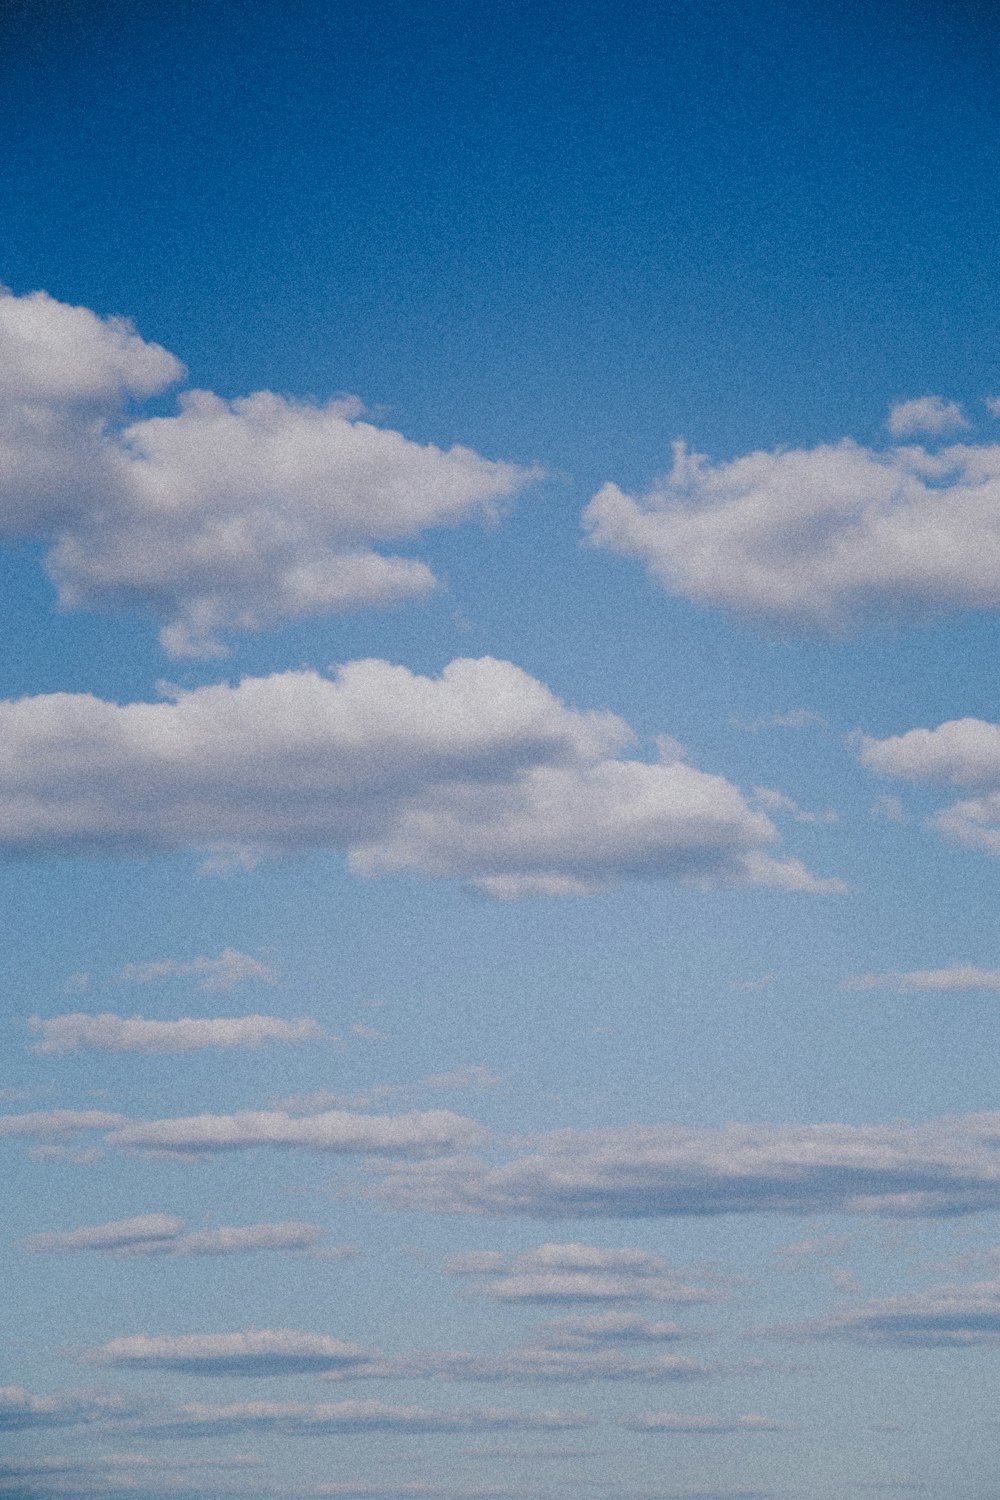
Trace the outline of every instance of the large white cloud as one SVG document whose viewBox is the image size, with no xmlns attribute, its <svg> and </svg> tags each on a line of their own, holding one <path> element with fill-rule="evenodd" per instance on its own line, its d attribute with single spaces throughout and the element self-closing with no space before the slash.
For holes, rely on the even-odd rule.
<svg viewBox="0 0 1000 1500">
<path fill-rule="evenodd" d="M 182 395 L 178 414 L 121 422 L 126 398 L 145 399 L 180 381 L 185 369 L 168 351 L 143 341 L 127 323 L 57 302 L 42 292 L 20 297 L 0 291 L 0 535 L 42 537 L 51 547 L 47 565 L 67 606 L 146 608 L 161 623 L 163 644 L 175 654 L 218 654 L 217 632 L 263 628 L 290 619 L 365 605 L 384 605 L 428 592 L 436 582 L 424 562 L 375 551 L 376 546 L 413 538 L 426 528 L 489 513 L 535 478 L 534 471 L 490 461 L 461 446 L 445 451 L 363 421 L 361 404 L 351 397 L 318 405 L 262 391 L 232 402 L 201 390 Z"/>
<path fill-rule="evenodd" d="M 184 1018 L 173 1021 L 148 1020 L 140 1016 L 123 1017 L 110 1013 L 96 1014 L 73 1013 L 50 1018 L 31 1017 L 28 1024 L 33 1030 L 42 1034 L 42 1039 L 34 1048 L 40 1053 L 62 1053 L 84 1049 L 147 1054 L 183 1053 L 212 1048 L 257 1048 L 267 1042 L 296 1044 L 323 1039 L 325 1034 L 315 1021 L 307 1018 L 292 1020 L 258 1014 L 231 1018 Z"/>
<path fill-rule="evenodd" d="M 374 1352 L 332 1337 L 287 1329 L 266 1329 L 227 1333 L 172 1336 L 138 1335 L 115 1339 L 86 1356 L 89 1363 L 108 1367 L 139 1370 L 165 1369 L 190 1374 L 260 1376 L 328 1372 L 363 1372 L 375 1357 Z"/>
<path fill-rule="evenodd" d="M 725 779 L 693 768 L 667 749 L 655 765 L 617 755 L 634 738 L 628 726 L 612 713 L 572 709 L 512 663 L 485 658 L 453 661 L 434 679 L 376 659 L 349 663 L 330 677 L 306 669 L 179 693 L 170 701 L 121 706 L 83 694 L 54 694 L 0 703 L 0 853 L 214 849 L 220 858 L 241 859 L 313 848 L 342 848 L 360 872 L 402 871 L 469 878 L 494 895 L 589 890 L 621 875 L 762 884 L 801 890 L 843 889 L 839 881 L 818 881 L 795 859 L 777 860 L 769 851 L 777 838 L 772 822 Z"/>
<path fill-rule="evenodd" d="M 609 482 L 595 495 L 582 516 L 592 543 L 640 561 L 671 592 L 787 628 L 841 632 L 869 623 L 951 608 L 996 608 L 1000 603 L 1000 445 L 955 444 L 931 453 L 921 446 L 899 446 L 877 451 L 847 440 L 814 448 L 754 453 L 716 464 L 677 443 L 672 471 L 646 495 L 636 499 Z M 949 405 L 922 402 L 897 408 L 896 428 L 907 432 L 955 417 Z"/>
<path fill-rule="evenodd" d="M 936 813 L 930 822 L 944 837 L 994 855 L 1000 854 L 1000 726 L 971 717 L 942 723 L 934 729 L 918 728 L 880 740 L 864 735 L 855 736 L 861 762 L 875 772 L 914 783 L 972 791 L 976 794 L 958 801 Z"/>
<path fill-rule="evenodd" d="M 399 1208 L 494 1217 L 587 1218 L 591 1219 L 758 1213 L 804 1214 L 825 1213 L 919 1217 L 997 1210 L 1000 1203 L 1000 1114 L 984 1114 L 934 1121 L 922 1126 L 776 1125 L 728 1125 L 715 1130 L 649 1125 L 590 1131 L 561 1131 L 538 1137 L 535 1151 L 499 1164 L 463 1156 L 392 1166 L 374 1193 Z"/>
</svg>

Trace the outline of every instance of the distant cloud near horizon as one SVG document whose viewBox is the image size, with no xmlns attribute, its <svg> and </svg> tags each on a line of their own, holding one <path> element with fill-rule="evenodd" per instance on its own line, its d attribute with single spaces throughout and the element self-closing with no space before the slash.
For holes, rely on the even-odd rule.
<svg viewBox="0 0 1000 1500">
<path fill-rule="evenodd" d="M 185 1220 L 169 1215 L 151 1214 L 68 1231 L 36 1233 L 20 1241 L 20 1248 L 33 1252 L 50 1253 L 96 1252 L 118 1257 L 141 1256 L 193 1257 L 238 1254 L 267 1250 L 303 1251 L 314 1247 L 328 1233 L 322 1226 L 303 1222 L 263 1223 L 240 1226 L 215 1226 L 200 1230 L 189 1230 Z M 325 1257 L 349 1258 L 358 1253 L 354 1247 L 343 1246 L 323 1251 Z"/>
<path fill-rule="evenodd" d="M 315 1021 L 305 1018 L 289 1020 L 263 1015 L 213 1019 L 185 1018 L 172 1021 L 148 1020 L 141 1016 L 123 1017 L 111 1013 L 95 1014 L 73 1013 L 52 1018 L 32 1017 L 28 1022 L 30 1029 L 43 1034 L 43 1040 L 35 1044 L 34 1051 L 46 1054 L 64 1053 L 86 1049 L 150 1055 L 186 1053 L 209 1049 L 257 1048 L 266 1043 L 299 1044 L 324 1040 L 325 1034 Z"/>
</svg>

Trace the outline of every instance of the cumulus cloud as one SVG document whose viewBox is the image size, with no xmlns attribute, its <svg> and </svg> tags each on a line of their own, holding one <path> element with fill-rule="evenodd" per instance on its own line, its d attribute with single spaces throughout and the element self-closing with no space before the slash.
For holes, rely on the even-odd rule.
<svg viewBox="0 0 1000 1500">
<path fill-rule="evenodd" d="M 785 1335 L 806 1335 L 844 1339 L 857 1343 L 920 1349 L 1000 1345 L 1000 1281 L 992 1280 L 977 1283 L 935 1286 L 920 1291 L 864 1304 L 812 1322 L 772 1331 Z"/>
<path fill-rule="evenodd" d="M 831 824 L 838 821 L 838 815 L 833 809 L 818 813 L 803 809 L 790 797 L 779 790 L 756 785 L 753 790 L 756 798 L 768 811 L 776 813 L 786 813 L 799 822 L 815 824 Z"/>
<path fill-rule="evenodd" d="M 236 1254 L 262 1250 L 310 1250 L 327 1233 L 321 1226 L 304 1222 L 264 1223 L 242 1226 L 219 1226 L 203 1230 L 186 1231 L 186 1220 L 163 1214 L 152 1214 L 61 1232 L 45 1232 L 32 1235 L 20 1242 L 21 1248 L 35 1252 L 94 1251 L 120 1256 L 162 1255 L 179 1257 Z M 356 1252 L 346 1247 L 333 1247 L 323 1254 L 346 1257 Z"/>
<path fill-rule="evenodd" d="M 891 409 L 885 426 L 893 438 L 901 439 L 923 433 L 933 436 L 942 436 L 970 426 L 959 403 L 932 395 L 913 399 L 896 404 Z"/>
<path fill-rule="evenodd" d="M 117 976 L 123 982 L 143 984 L 176 977 L 196 976 L 199 980 L 201 988 L 208 990 L 227 990 L 240 981 L 251 980 L 272 983 L 276 980 L 275 970 L 249 955 L 227 947 L 216 958 L 200 955 L 188 961 L 166 960 L 127 964 Z"/>
<path fill-rule="evenodd" d="M 390 1166 L 373 1192 L 387 1202 L 408 1209 L 499 1217 L 639 1218 L 730 1213 L 846 1213 L 900 1217 L 936 1216 L 995 1210 L 1000 1204 L 1000 1114 L 983 1114 L 939 1120 L 920 1126 L 787 1125 L 783 1126 L 733 1124 L 710 1130 L 651 1124 L 592 1131 L 560 1131 L 537 1137 L 535 1151 L 498 1164 L 467 1156 Z"/>
<path fill-rule="evenodd" d="M 0 534 L 42 538 L 49 546 L 47 565 L 65 606 L 144 608 L 160 623 L 163 646 L 174 655 L 220 655 L 219 632 L 260 629 L 300 617 L 420 597 L 436 586 L 425 563 L 376 549 L 412 539 L 428 528 L 490 515 L 537 477 L 537 471 L 486 460 L 467 448 L 424 446 L 364 420 L 362 404 L 351 396 L 319 404 L 260 391 L 232 402 L 198 389 L 181 394 L 176 414 L 123 422 L 124 403 L 162 393 L 185 375 L 182 364 L 160 346 L 144 342 L 128 323 L 60 303 L 40 292 L 21 298 L 0 290 Z"/>
<path fill-rule="evenodd" d="M 671 1269 L 663 1258 L 638 1249 L 610 1249 L 577 1243 L 549 1243 L 507 1259 L 486 1251 L 445 1261 L 445 1269 L 453 1273 L 493 1275 L 479 1294 L 497 1302 L 546 1303 L 645 1301 L 668 1301 L 678 1303 L 700 1303 L 720 1300 L 725 1295 L 718 1289 L 694 1285 L 689 1278 Z"/>
<path fill-rule="evenodd" d="M 842 882 L 818 880 L 796 859 L 774 858 L 775 828 L 730 782 L 673 758 L 651 764 L 617 755 L 635 736 L 613 713 L 572 709 L 512 663 L 486 659 L 453 661 L 434 679 L 374 659 L 346 664 L 330 677 L 306 670 L 177 692 L 171 701 L 121 706 L 83 694 L 53 694 L 0 704 L 0 853 L 68 852 L 117 854 L 195 848 L 235 862 L 315 848 L 345 849 L 353 869 L 364 874 L 399 872 L 466 878 L 496 896 L 590 890 L 620 876 L 766 885 L 808 891 L 843 889 Z"/>
<path fill-rule="evenodd" d="M 944 722 L 933 729 L 918 728 L 880 740 L 860 733 L 854 737 L 861 763 L 876 773 L 930 786 L 958 788 L 976 793 L 941 810 L 932 817 L 931 823 L 944 837 L 994 855 L 1000 854 L 1000 726 L 972 718 Z"/>
<path fill-rule="evenodd" d="M 847 982 L 848 988 L 861 989 L 887 988 L 903 992 L 918 990 L 945 992 L 971 990 L 1000 991 L 1000 970 L 983 968 L 966 964 L 957 964 L 943 969 L 865 974 L 852 976 Z"/>
<path fill-rule="evenodd" d="M 84 1049 L 155 1054 L 192 1052 L 210 1048 L 257 1048 L 266 1042 L 301 1043 L 323 1039 L 325 1034 L 315 1021 L 303 1018 L 290 1021 L 264 1015 L 211 1019 L 184 1018 L 173 1021 L 148 1020 L 140 1016 L 128 1018 L 109 1013 L 97 1014 L 74 1013 L 51 1018 L 31 1017 L 28 1025 L 44 1037 L 33 1049 L 42 1053 L 64 1053 Z"/>
<path fill-rule="evenodd" d="M 712 1435 L 741 1432 L 776 1432 L 788 1430 L 783 1424 L 758 1414 L 744 1414 L 732 1416 L 699 1415 L 684 1413 L 660 1412 L 648 1412 L 637 1416 L 622 1419 L 620 1425 L 637 1432 L 660 1433 L 690 1433 Z"/>
<path fill-rule="evenodd" d="M 814 448 L 752 453 L 718 465 L 676 443 L 672 472 L 638 500 L 609 482 L 596 494 L 582 515 L 591 543 L 640 561 L 667 590 L 704 604 L 719 605 L 778 627 L 839 633 L 869 623 L 957 608 L 996 608 L 1000 601 L 1000 446 L 955 444 L 931 453 L 921 446 L 896 446 L 880 452 L 847 440 Z M 936 409 L 919 402 L 923 427 L 952 413 L 948 403 Z M 912 404 L 897 409 L 904 426 Z"/>
</svg>

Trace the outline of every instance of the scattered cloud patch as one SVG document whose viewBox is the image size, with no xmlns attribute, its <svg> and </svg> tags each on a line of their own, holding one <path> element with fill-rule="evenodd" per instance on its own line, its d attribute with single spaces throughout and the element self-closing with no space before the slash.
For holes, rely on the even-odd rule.
<svg viewBox="0 0 1000 1500">
<path fill-rule="evenodd" d="M 959 404 L 941 397 L 930 395 L 895 404 L 891 409 L 885 426 L 893 438 L 904 439 L 921 433 L 936 437 L 950 434 L 970 426 Z"/>
<path fill-rule="evenodd" d="M 242 1226 L 219 1226 L 202 1230 L 188 1231 L 185 1220 L 162 1214 L 153 1214 L 62 1232 L 47 1232 L 31 1235 L 20 1242 L 21 1248 L 35 1252 L 100 1252 L 118 1256 L 164 1255 L 177 1257 L 238 1254 L 262 1250 L 309 1250 L 325 1237 L 326 1232 L 321 1226 L 304 1222 L 264 1223 Z M 352 1253 L 350 1247 L 331 1247 L 325 1254 L 346 1257 Z"/>
<path fill-rule="evenodd" d="M 744 1414 L 728 1417 L 666 1412 L 648 1412 L 635 1417 L 622 1419 L 621 1425 L 633 1431 L 653 1433 L 688 1433 L 708 1435 L 716 1435 L 740 1432 L 776 1432 L 788 1430 L 785 1425 L 764 1416 L 756 1414 Z"/>
<path fill-rule="evenodd" d="M 252 980 L 270 984 L 276 982 L 277 976 L 272 968 L 249 955 L 227 947 L 216 958 L 200 955 L 191 960 L 165 960 L 127 964 L 117 976 L 121 982 L 145 984 L 171 978 L 193 976 L 199 980 L 201 988 L 212 991 L 227 990 L 237 983 Z"/>
<path fill-rule="evenodd" d="M 639 1301 L 668 1301 L 678 1303 L 703 1303 L 725 1299 L 722 1289 L 695 1285 L 688 1276 L 672 1270 L 662 1257 L 635 1249 L 607 1249 L 576 1243 L 548 1243 L 510 1258 L 484 1252 L 450 1258 L 444 1268 L 454 1274 L 477 1274 L 490 1278 L 478 1294 L 494 1301 L 510 1303 L 597 1303 Z"/>
<path fill-rule="evenodd" d="M 109 1145 L 149 1152 L 191 1154 L 252 1149 L 266 1146 L 342 1153 L 404 1155 L 412 1153 L 445 1152 L 479 1141 L 485 1132 L 475 1122 L 446 1110 L 386 1115 L 362 1115 L 338 1110 L 296 1117 L 282 1111 L 247 1111 L 226 1115 L 209 1115 L 123 1122 L 107 1135 Z"/>
<path fill-rule="evenodd" d="M 957 964 L 943 969 L 854 975 L 846 983 L 846 987 L 853 989 L 891 989 L 901 992 L 920 991 L 953 992 L 975 990 L 1000 991 L 1000 970 L 983 968 L 966 964 Z"/>
<path fill-rule="evenodd" d="M 376 1196 L 400 1208 L 491 1217 L 574 1217 L 595 1219 L 755 1213 L 780 1214 L 846 1213 L 904 1218 L 934 1217 L 996 1210 L 1000 1202 L 1000 1114 L 984 1114 L 942 1119 L 918 1126 L 793 1125 L 774 1126 L 734 1124 L 711 1130 L 658 1125 L 636 1126 L 590 1131 L 564 1130 L 536 1138 L 535 1151 L 498 1164 L 460 1154 L 446 1160 L 391 1164 L 374 1190 Z"/>
<path fill-rule="evenodd" d="M 65 607 L 145 609 L 161 626 L 161 644 L 176 657 L 224 655 L 219 632 L 259 630 L 300 618 L 421 597 L 437 584 L 424 562 L 378 550 L 435 527 L 498 514 L 498 508 L 539 477 L 538 471 L 484 459 L 467 448 L 421 445 L 363 419 L 363 405 L 352 396 L 318 404 L 260 391 L 232 402 L 198 389 L 181 394 L 176 414 L 122 422 L 124 403 L 163 393 L 184 378 L 184 368 L 166 349 L 144 342 L 128 323 L 62 304 L 40 291 L 21 298 L 0 289 L 0 470 L 0 534 L 39 539 L 48 545 L 47 567 Z"/>
<path fill-rule="evenodd" d="M 331 1337 L 288 1329 L 277 1329 L 169 1337 L 144 1334 L 116 1339 L 84 1356 L 89 1364 L 119 1369 L 140 1370 L 164 1369 L 187 1374 L 264 1377 L 291 1374 L 363 1371 L 375 1357 L 372 1351 Z"/>
<path fill-rule="evenodd" d="M 584 510 L 583 523 L 592 544 L 640 561 L 667 590 L 703 604 L 718 605 L 780 629 L 841 633 L 868 625 L 959 608 L 996 608 L 1000 601 L 1000 446 L 956 444 L 933 452 L 919 446 L 897 446 L 878 452 L 847 440 L 810 449 L 757 452 L 718 465 L 676 443 L 672 471 L 639 500 L 606 483 Z M 955 416 L 951 407 L 920 404 L 923 424 L 940 423 Z M 907 406 L 897 409 L 905 426 Z"/>
<path fill-rule="evenodd" d="M 35 1395 L 18 1386 L 0 1387 L 0 1431 L 13 1433 L 38 1429 L 90 1424 L 129 1416 L 137 1410 L 136 1404 L 123 1397 L 84 1391 L 68 1391 L 45 1396 Z"/>
<path fill-rule="evenodd" d="M 968 1284 L 934 1286 L 922 1291 L 864 1304 L 813 1322 L 774 1331 L 778 1334 L 803 1335 L 842 1339 L 861 1344 L 924 1349 L 1000 1345 L 1000 1280 Z"/>
<path fill-rule="evenodd" d="M 83 1049 L 150 1054 L 186 1053 L 212 1048 L 256 1048 L 266 1043 L 298 1044 L 324 1039 L 325 1034 L 314 1020 L 302 1018 L 290 1021 L 263 1015 L 210 1019 L 185 1018 L 173 1021 L 148 1020 L 140 1016 L 126 1018 L 111 1013 L 95 1014 L 74 1013 L 53 1018 L 32 1017 L 27 1024 L 44 1037 L 33 1049 L 42 1053 L 64 1053 Z"/>
<path fill-rule="evenodd" d="M 131 1424 L 134 1430 L 161 1437 L 194 1438 L 272 1433 L 287 1436 L 314 1436 L 377 1432 L 401 1434 L 564 1430 L 590 1426 L 592 1420 L 586 1413 L 554 1411 L 526 1412 L 509 1408 L 443 1409 L 391 1405 L 375 1400 L 317 1404 L 294 1402 L 258 1401 L 228 1404 L 188 1403 L 150 1414 Z"/>
</svg>

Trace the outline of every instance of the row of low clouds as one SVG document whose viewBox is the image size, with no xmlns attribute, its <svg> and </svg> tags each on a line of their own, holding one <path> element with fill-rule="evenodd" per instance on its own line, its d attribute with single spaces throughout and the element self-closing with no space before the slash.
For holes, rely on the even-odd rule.
<svg viewBox="0 0 1000 1500">
<path fill-rule="evenodd" d="M 237 1017 L 183 1018 L 167 1021 L 105 1013 L 75 1012 L 47 1018 L 31 1017 L 27 1025 L 42 1037 L 33 1050 L 43 1054 L 59 1054 L 82 1050 L 153 1055 L 189 1053 L 209 1049 L 257 1049 L 266 1043 L 299 1044 L 332 1040 L 312 1018 L 285 1019 L 259 1013 Z M 939 993 L 1000 990 L 1000 970 L 960 963 L 946 968 L 853 975 L 843 983 L 846 989 L 891 989 L 899 992 L 926 991 Z M 380 1085 L 355 1099 L 322 1092 L 289 1103 L 288 1108 L 308 1110 L 315 1108 L 385 1103 L 396 1094 L 408 1092 L 405 1086 Z M 470 1067 L 451 1074 L 431 1075 L 413 1088 L 464 1089 L 493 1087 L 499 1080 L 485 1068 Z"/>
<path fill-rule="evenodd" d="M 36 1233 L 21 1241 L 21 1248 L 34 1252 L 93 1252 L 117 1256 L 166 1256 L 177 1257 L 230 1255 L 265 1250 L 301 1251 L 313 1249 L 327 1234 L 322 1226 L 305 1222 L 261 1223 L 243 1226 L 217 1226 L 207 1229 L 189 1230 L 185 1220 L 172 1215 L 154 1213 L 71 1230 Z M 322 1250 L 325 1257 L 347 1258 L 358 1253 L 355 1247 L 343 1246 Z"/>
<path fill-rule="evenodd" d="M 394 1406 L 373 1399 L 324 1403 L 257 1401 L 224 1404 L 190 1403 L 159 1407 L 137 1402 L 131 1403 L 82 1391 L 38 1398 L 18 1387 L 0 1388 L 0 1430 L 14 1432 L 44 1427 L 90 1425 L 108 1433 L 181 1438 L 248 1436 L 271 1433 L 287 1436 L 344 1435 L 380 1432 L 397 1434 L 543 1432 L 571 1431 L 596 1425 L 596 1419 L 587 1412 L 554 1410 L 524 1411 L 503 1407 L 470 1409 Z M 667 1431 L 699 1433 L 782 1430 L 779 1423 L 755 1414 L 719 1416 L 645 1411 L 619 1419 L 618 1424 L 636 1431 Z"/>
<path fill-rule="evenodd" d="M 471 1153 L 496 1143 L 478 1122 L 444 1109 L 379 1115 L 332 1111 L 297 1116 L 281 1109 L 136 1121 L 109 1111 L 52 1110 L 0 1116 L 0 1139 L 62 1143 L 98 1131 L 107 1146 L 157 1156 L 167 1154 L 193 1159 L 206 1154 L 268 1148 L 384 1158 L 370 1191 L 385 1204 L 405 1210 L 490 1217 L 622 1219 L 737 1213 L 845 1213 L 913 1218 L 995 1211 L 1000 1207 L 1000 1113 L 948 1117 L 921 1125 L 729 1125 L 719 1128 L 638 1125 L 588 1131 L 566 1130 L 535 1136 L 532 1150 L 498 1161 Z M 493 1285 L 518 1287 L 517 1277 L 628 1276 L 627 1268 L 543 1267 L 510 1267 Z M 543 1283 L 520 1282 L 525 1291 Z"/>
<path fill-rule="evenodd" d="M 119 705 L 84 694 L 53 694 L 0 703 L 0 854 L 209 850 L 224 864 L 316 848 L 343 850 L 359 874 L 410 873 L 468 879 L 493 896 L 589 891 L 621 876 L 768 885 L 804 891 L 843 890 L 842 882 L 815 878 L 794 858 L 775 858 L 776 828 L 731 782 L 689 765 L 666 740 L 657 763 L 622 757 L 635 738 L 627 723 L 612 713 L 570 708 L 535 678 L 508 662 L 487 658 L 454 660 L 434 679 L 379 660 L 354 661 L 328 676 L 304 669 L 177 693 L 170 701 Z"/>
<path fill-rule="evenodd" d="M 368 422 L 354 397 L 316 405 L 263 391 L 231 402 L 203 390 L 182 393 L 175 415 L 127 420 L 126 408 L 176 387 L 186 373 L 179 360 L 123 323 L 41 294 L 0 294 L 0 536 L 41 538 L 48 544 L 47 567 L 66 606 L 143 608 L 160 623 L 163 645 L 176 655 L 218 654 L 220 633 L 267 628 L 287 620 L 422 596 L 436 586 L 423 561 L 378 550 L 417 537 L 428 528 L 492 514 L 536 479 L 538 471 L 485 459 L 467 448 L 437 449 Z M 592 543 L 642 561 L 670 591 L 785 626 L 843 630 L 877 617 L 1000 604 L 1000 445 L 959 442 L 934 451 L 904 441 L 923 433 L 938 441 L 970 426 L 957 404 L 932 395 L 896 405 L 886 426 L 897 445 L 883 452 L 851 442 L 748 455 L 717 465 L 677 444 L 673 470 L 638 500 L 609 483 L 590 501 L 583 518 Z"/>
</svg>

